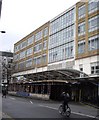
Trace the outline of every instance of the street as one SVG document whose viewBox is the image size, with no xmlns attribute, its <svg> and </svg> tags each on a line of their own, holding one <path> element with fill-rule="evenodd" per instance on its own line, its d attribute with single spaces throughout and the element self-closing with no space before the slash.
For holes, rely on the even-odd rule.
<svg viewBox="0 0 99 120">
<path fill-rule="evenodd" d="M 51 101 L 37 100 L 25 98 L 23 98 L 12 96 L 7 96 L 7 98 L 2 98 L 2 109 L 3 113 L 4 113 L 11 118 L 40 118 L 63 118 L 63 116 L 61 116 L 58 112 L 58 108 L 60 104 L 59 102 Z M 97 109 L 92 107 L 88 107 L 90 106 L 74 103 L 70 103 L 69 105 L 72 111 L 70 118 L 70 119 L 75 118 L 95 118 L 95 117 L 97 114 Z"/>
</svg>

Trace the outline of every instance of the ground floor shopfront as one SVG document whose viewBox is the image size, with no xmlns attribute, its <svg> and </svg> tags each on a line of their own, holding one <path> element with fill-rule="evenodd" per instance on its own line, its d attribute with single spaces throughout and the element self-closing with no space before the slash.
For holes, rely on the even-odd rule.
<svg viewBox="0 0 99 120">
<path fill-rule="evenodd" d="M 87 102 L 93 104 L 98 105 L 99 87 L 99 78 L 98 76 L 94 77 L 90 77 L 87 75 L 83 73 L 83 78 L 80 77 L 82 73 L 80 73 L 80 71 L 75 70 L 71 69 L 73 70 L 66 69 L 68 70 L 61 69 L 63 70 L 53 70 L 42 72 L 30 74 L 25 74 L 24 77 L 29 80 L 30 79 L 33 81 L 29 82 L 26 79 L 25 82 L 14 82 L 9 84 L 9 93 L 13 93 L 17 95 L 27 97 L 25 96 L 36 98 L 41 98 L 49 100 L 49 99 L 56 100 L 61 100 L 61 93 L 64 91 L 69 93 L 72 101 Z"/>
<path fill-rule="evenodd" d="M 80 82 L 76 83 L 75 81 L 75 84 L 62 82 L 53 82 L 49 81 L 47 82 L 32 83 L 28 83 L 22 84 L 24 83 L 18 84 L 17 83 L 11 84 L 9 86 L 9 93 L 15 92 L 14 93 L 17 95 L 26 97 L 39 98 L 49 100 L 49 99 L 58 101 L 61 100 L 61 93 L 64 91 L 68 92 L 70 95 L 72 101 L 91 103 L 90 104 L 98 105 L 98 86 L 97 82 Z"/>
</svg>

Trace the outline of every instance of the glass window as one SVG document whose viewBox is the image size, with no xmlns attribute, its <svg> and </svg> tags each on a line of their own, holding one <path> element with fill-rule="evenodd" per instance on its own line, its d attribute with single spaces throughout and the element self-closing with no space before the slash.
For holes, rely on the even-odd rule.
<svg viewBox="0 0 99 120">
<path fill-rule="evenodd" d="M 86 34 L 85 33 L 85 22 L 81 23 L 78 25 L 78 36 Z"/>
<path fill-rule="evenodd" d="M 34 46 L 34 53 L 39 52 L 42 50 L 42 43 L 40 43 Z"/>
<path fill-rule="evenodd" d="M 89 14 L 98 10 L 99 8 L 99 1 L 89 1 L 88 8 L 88 10 Z"/>
<path fill-rule="evenodd" d="M 44 32 L 44 37 L 48 36 L 48 27 L 46 27 L 43 32 Z"/>
<path fill-rule="evenodd" d="M 91 74 L 99 74 L 99 62 L 94 62 L 96 63 L 91 63 Z"/>
<path fill-rule="evenodd" d="M 33 48 L 30 48 L 26 50 L 26 56 L 28 56 L 32 55 L 33 51 Z"/>
<path fill-rule="evenodd" d="M 22 49 L 26 47 L 27 45 L 27 41 L 23 41 L 20 45 L 20 49 Z"/>
<path fill-rule="evenodd" d="M 28 38 L 27 43 L 27 45 L 29 45 L 33 44 L 34 38 L 34 34 L 32 37 Z"/>
<path fill-rule="evenodd" d="M 88 43 L 88 49 L 89 51 L 99 49 L 99 34 L 98 36 L 94 36 L 89 38 Z"/>
<path fill-rule="evenodd" d="M 31 67 L 32 65 L 32 58 L 31 58 L 27 60 L 26 61 L 26 67 Z"/>
<path fill-rule="evenodd" d="M 99 29 L 99 21 L 98 23 L 99 19 L 99 15 L 97 16 L 96 16 L 92 18 L 89 19 L 88 24 L 89 28 L 89 32 L 91 32 L 95 30 Z"/>
<path fill-rule="evenodd" d="M 24 51 L 20 53 L 20 59 L 26 58 L 25 57 L 26 51 Z"/>
<path fill-rule="evenodd" d="M 85 40 L 81 40 L 83 41 L 79 41 L 78 44 L 78 53 L 80 54 L 85 52 Z"/>
<path fill-rule="evenodd" d="M 42 31 L 39 31 L 41 32 L 36 33 L 35 37 L 35 41 L 41 40 L 42 38 Z"/>
<path fill-rule="evenodd" d="M 86 8 L 84 4 L 83 6 L 79 7 L 78 10 L 78 17 L 79 19 L 85 17 Z"/>
<path fill-rule="evenodd" d="M 83 65 L 81 63 L 79 66 L 79 70 L 83 72 Z"/>
<path fill-rule="evenodd" d="M 25 62 L 23 61 L 19 63 L 19 69 L 24 69 L 25 65 Z"/>
<path fill-rule="evenodd" d="M 43 49 L 47 49 L 47 41 L 44 41 L 43 44 Z"/>
</svg>

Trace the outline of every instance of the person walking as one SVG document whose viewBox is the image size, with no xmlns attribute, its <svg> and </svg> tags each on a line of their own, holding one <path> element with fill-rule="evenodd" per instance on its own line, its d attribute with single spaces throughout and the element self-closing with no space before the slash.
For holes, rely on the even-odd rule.
<svg viewBox="0 0 99 120">
<path fill-rule="evenodd" d="M 6 99 L 6 95 L 7 93 L 5 88 L 3 91 L 2 89 L 2 97 L 5 97 Z"/>
</svg>

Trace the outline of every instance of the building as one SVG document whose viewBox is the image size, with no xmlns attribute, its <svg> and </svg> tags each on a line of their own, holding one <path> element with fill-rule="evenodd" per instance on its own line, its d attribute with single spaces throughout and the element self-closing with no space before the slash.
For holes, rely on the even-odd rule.
<svg viewBox="0 0 99 120">
<path fill-rule="evenodd" d="M 37 29 L 19 41 L 14 45 L 14 58 L 15 70 L 13 76 L 13 80 L 9 87 L 9 91 L 16 91 L 29 92 L 33 96 L 40 97 L 44 97 L 52 99 L 59 99 L 59 96 L 64 90 L 69 92 L 72 100 L 79 101 L 88 101 L 94 100 L 94 102 L 97 102 L 98 91 L 99 73 L 99 59 L 98 61 L 99 55 L 99 26 L 98 22 L 99 16 L 98 2 L 93 2 L 95 1 L 91 0 L 87 2 L 79 2 L 54 18 Z M 92 87 L 92 95 L 89 93 Z M 23 76 L 20 80 L 18 76 Z"/>
<path fill-rule="evenodd" d="M 9 82 L 11 79 L 11 75 L 12 73 L 11 72 L 12 68 L 11 70 L 13 59 L 13 53 L 12 52 L 8 52 L 0 51 L 0 85 L 2 85 L 2 87 L 5 86 L 3 87 L 8 86 Z"/>
<path fill-rule="evenodd" d="M 1 14 L 2 4 L 2 0 L 0 0 L 0 16 L 1 18 Z"/>
</svg>

